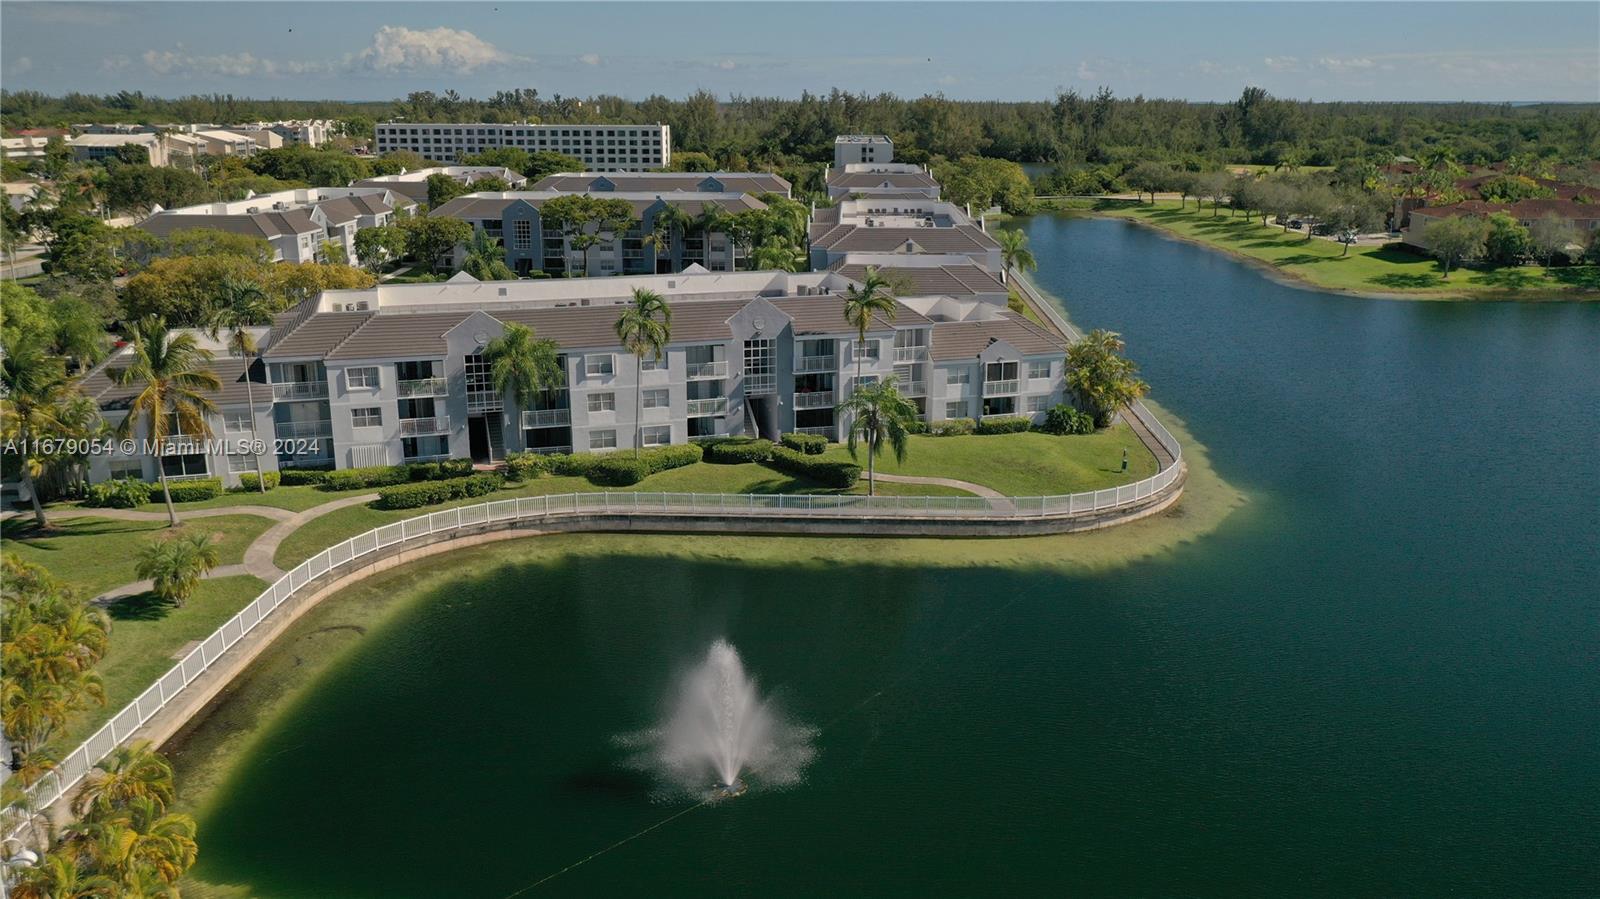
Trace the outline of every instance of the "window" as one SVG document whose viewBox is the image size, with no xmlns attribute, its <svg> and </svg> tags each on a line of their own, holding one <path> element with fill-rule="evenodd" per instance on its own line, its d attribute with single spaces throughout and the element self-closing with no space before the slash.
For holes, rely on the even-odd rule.
<svg viewBox="0 0 1600 899">
<path fill-rule="evenodd" d="M 1051 365 L 1050 361 L 1033 361 L 1028 363 L 1028 377 L 1033 380 L 1046 379 L 1050 379 Z"/>
<path fill-rule="evenodd" d="M 671 425 L 666 425 L 644 427 L 641 432 L 642 445 L 646 447 L 667 445 L 671 443 Z"/>
<path fill-rule="evenodd" d="M 991 382 L 1016 380 L 1018 375 L 1018 362 L 996 362 L 986 364 L 985 380 Z"/>
<path fill-rule="evenodd" d="M 585 376 L 590 377 L 611 376 L 614 372 L 614 357 L 608 354 L 603 355 L 589 355 L 585 357 Z"/>
<path fill-rule="evenodd" d="M 121 460 L 112 460 L 110 463 L 111 479 L 127 479 L 142 480 L 144 476 L 143 465 L 142 461 L 137 459 L 125 459 Z"/>
<path fill-rule="evenodd" d="M 666 370 L 668 367 L 668 363 L 664 355 L 660 360 L 653 357 L 646 357 L 640 361 L 640 371 L 649 371 Z"/>
<path fill-rule="evenodd" d="M 352 427 L 378 427 L 382 425 L 381 407 L 361 407 L 351 409 L 351 421 Z"/>
<path fill-rule="evenodd" d="M 225 431 L 233 433 L 249 432 L 252 425 L 252 413 L 247 410 L 228 410 L 223 413 Z"/>
<path fill-rule="evenodd" d="M 588 410 L 591 414 L 615 411 L 615 394 L 610 392 L 590 393 L 587 399 Z"/>
<path fill-rule="evenodd" d="M 954 385 L 966 385 L 971 383 L 971 370 L 966 368 L 948 370 L 947 375 L 947 384 Z"/>
<path fill-rule="evenodd" d="M 617 438 L 615 430 L 597 430 L 590 432 L 589 445 L 591 450 L 609 449 L 617 447 Z"/>
<path fill-rule="evenodd" d="M 876 360 L 880 357 L 879 341 L 870 338 L 863 342 L 856 342 L 854 346 L 853 359 L 858 360 Z"/>
<path fill-rule="evenodd" d="M 346 369 L 346 381 L 349 389 L 376 389 L 379 385 L 378 369 L 374 367 L 362 367 Z"/>
<path fill-rule="evenodd" d="M 1048 396 L 1035 396 L 1027 398 L 1027 411 L 1031 413 L 1041 413 L 1046 411 L 1048 406 Z"/>
<path fill-rule="evenodd" d="M 670 394 L 668 389 L 663 388 L 643 391 L 642 399 L 642 407 L 646 409 L 665 408 L 670 407 Z"/>
<path fill-rule="evenodd" d="M 229 454 L 227 458 L 228 471 L 231 473 L 254 472 L 256 469 L 255 460 L 251 455 Z"/>
<path fill-rule="evenodd" d="M 947 419 L 962 418 L 967 417 L 967 407 L 965 402 L 950 402 L 946 404 L 945 416 Z"/>
<path fill-rule="evenodd" d="M 203 476 L 208 473 L 205 454 L 193 454 L 169 455 L 161 457 L 161 463 L 167 477 Z"/>
<path fill-rule="evenodd" d="M 513 245 L 515 249 L 522 250 L 532 249 L 532 237 L 531 222 L 524 220 L 518 220 L 513 223 Z"/>
</svg>

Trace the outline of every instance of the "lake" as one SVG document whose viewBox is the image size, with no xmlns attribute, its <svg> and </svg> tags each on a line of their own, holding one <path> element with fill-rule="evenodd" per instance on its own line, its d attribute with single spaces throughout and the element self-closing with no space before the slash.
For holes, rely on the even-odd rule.
<svg viewBox="0 0 1600 899">
<path fill-rule="evenodd" d="M 1118 221 L 1040 216 L 1023 222 L 1041 266 L 1037 277 L 1080 327 L 1120 330 L 1162 405 L 1184 418 L 1222 475 L 1250 498 L 1213 533 L 1148 560 L 1096 574 L 1063 564 L 923 569 L 834 558 L 829 541 L 804 542 L 786 565 L 640 553 L 637 537 L 588 538 L 589 551 L 565 553 L 557 537 L 472 550 L 427 567 L 417 598 L 337 661 L 253 746 L 201 816 L 199 877 L 266 896 L 461 896 L 659 894 L 1542 895 L 1600 894 L 1600 465 L 1600 303 L 1519 305 L 1374 301 L 1287 288 L 1224 256 Z M 655 723 L 669 680 L 724 635 L 788 715 L 819 730 L 803 784 L 706 807 L 659 801 L 616 737 Z"/>
</svg>

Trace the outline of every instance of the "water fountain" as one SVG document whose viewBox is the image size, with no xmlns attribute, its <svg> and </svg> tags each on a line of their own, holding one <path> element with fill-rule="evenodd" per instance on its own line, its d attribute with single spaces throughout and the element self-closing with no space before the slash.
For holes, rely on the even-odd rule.
<svg viewBox="0 0 1600 899">
<path fill-rule="evenodd" d="M 736 648 L 720 638 L 711 644 L 703 661 L 683 675 L 671 697 L 668 718 L 660 728 L 639 736 L 649 748 L 635 761 L 657 773 L 669 786 L 718 801 L 742 795 L 750 786 L 742 777 L 747 774 L 764 786 L 787 786 L 799 782 L 804 768 L 815 754 L 812 744 L 814 729 L 788 721 L 770 700 L 760 697 L 755 680 L 747 674 Z"/>
</svg>

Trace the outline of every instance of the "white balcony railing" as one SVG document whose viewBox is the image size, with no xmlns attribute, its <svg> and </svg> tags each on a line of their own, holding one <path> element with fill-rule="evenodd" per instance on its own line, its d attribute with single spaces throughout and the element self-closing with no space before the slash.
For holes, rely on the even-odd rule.
<svg viewBox="0 0 1600 899">
<path fill-rule="evenodd" d="M 446 433 L 450 430 L 450 421 L 448 416 L 437 416 L 426 418 L 402 419 L 399 422 L 399 433 L 403 436 L 416 436 Z"/>
<path fill-rule="evenodd" d="M 692 399 L 687 401 L 687 416 L 692 417 L 715 415 L 725 413 L 727 406 L 727 397 L 722 397 L 702 399 Z"/>
<path fill-rule="evenodd" d="M 503 410 L 503 398 L 499 393 L 483 392 L 468 392 L 468 413 L 497 412 Z"/>
<path fill-rule="evenodd" d="M 431 377 L 429 378 L 403 380 L 398 382 L 396 395 L 400 398 L 421 398 L 446 396 L 448 391 L 447 379 L 442 377 Z"/>
<path fill-rule="evenodd" d="M 899 381 L 899 389 L 902 396 L 915 397 L 927 396 L 927 391 L 926 382 L 918 380 L 914 381 Z"/>
<path fill-rule="evenodd" d="M 726 378 L 728 374 L 728 364 L 725 360 L 700 363 L 690 363 L 686 365 L 686 379 L 691 380 L 701 380 Z"/>
<path fill-rule="evenodd" d="M 570 409 L 550 409 L 548 410 L 524 410 L 521 414 L 521 427 L 525 429 L 547 427 L 562 426 L 570 424 Z"/>
<path fill-rule="evenodd" d="M 796 356 L 794 371 L 798 373 L 833 372 L 837 370 L 837 357 L 833 354 L 823 356 Z"/>
<path fill-rule="evenodd" d="M 529 447 L 529 451 L 539 454 L 571 453 L 572 449 L 571 445 L 561 445 L 559 446 L 543 446 Z"/>
<path fill-rule="evenodd" d="M 812 391 L 810 392 L 797 392 L 794 396 L 794 409 L 811 409 L 832 407 L 835 403 L 833 391 Z"/>
<path fill-rule="evenodd" d="M 297 439 L 327 437 L 331 437 L 332 429 L 331 421 L 326 420 L 279 422 L 274 424 L 274 432 L 279 439 Z"/>
<path fill-rule="evenodd" d="M 924 361 L 928 355 L 928 348 L 924 346 L 896 346 L 895 351 L 895 362 L 900 363 Z"/>
<path fill-rule="evenodd" d="M 326 381 L 315 381 L 313 382 L 292 382 L 273 384 L 273 396 L 275 401 L 288 401 L 325 398 L 329 395 Z"/>
<path fill-rule="evenodd" d="M 983 394 L 988 396 L 1015 394 L 1019 393 L 1019 382 L 1015 379 L 1010 380 L 990 381 L 984 381 Z"/>
<path fill-rule="evenodd" d="M 802 427 L 796 428 L 796 432 L 803 434 L 823 436 L 832 439 L 836 436 L 836 426 L 812 426 L 810 427 Z"/>
</svg>

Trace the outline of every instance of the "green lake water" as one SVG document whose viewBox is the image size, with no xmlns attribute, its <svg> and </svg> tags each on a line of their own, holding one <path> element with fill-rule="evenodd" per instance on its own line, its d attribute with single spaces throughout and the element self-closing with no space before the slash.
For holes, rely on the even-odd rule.
<svg viewBox="0 0 1600 899">
<path fill-rule="evenodd" d="M 1221 474 L 1250 498 L 1213 533 L 1147 560 L 1097 574 L 1065 566 L 931 569 L 826 561 L 826 544 L 782 566 L 638 555 L 620 535 L 609 552 L 549 553 L 518 563 L 513 543 L 422 563 L 460 569 L 357 643 L 249 749 L 202 815 L 200 878 L 272 897 L 504 897 L 545 880 L 524 895 L 1593 895 L 1600 894 L 1600 372 L 1600 304 L 1448 304 L 1371 301 L 1287 288 L 1225 258 L 1121 222 L 1043 217 L 1025 223 L 1042 266 L 1037 281 L 1062 298 L 1077 325 L 1121 330 L 1163 405 L 1185 419 Z M 805 783 L 699 809 L 651 801 L 652 782 L 627 767 L 615 736 L 653 724 L 672 677 L 724 636 L 791 717 L 821 729 Z"/>
</svg>

